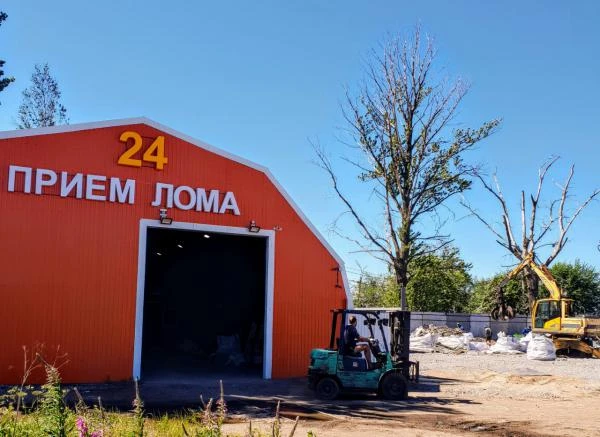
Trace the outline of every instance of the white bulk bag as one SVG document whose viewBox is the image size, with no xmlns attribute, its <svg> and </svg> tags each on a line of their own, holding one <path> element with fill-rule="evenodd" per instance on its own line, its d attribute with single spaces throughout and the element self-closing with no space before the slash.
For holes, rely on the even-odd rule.
<svg viewBox="0 0 600 437">
<path fill-rule="evenodd" d="M 469 350 L 471 350 L 481 352 L 489 350 L 489 345 L 485 342 L 479 341 L 471 341 L 468 346 L 469 346 Z"/>
<path fill-rule="evenodd" d="M 455 350 L 466 349 L 465 342 L 462 335 L 461 336 L 455 335 L 447 336 L 438 337 L 437 344 L 448 349 Z"/>
<path fill-rule="evenodd" d="M 429 333 L 422 335 L 411 335 L 409 339 L 410 352 L 433 352 L 437 339 L 437 335 L 433 335 Z"/>
<path fill-rule="evenodd" d="M 556 350 L 552 339 L 547 337 L 543 335 L 534 335 L 528 345 L 527 350 L 527 358 L 531 360 L 556 360 Z"/>
<path fill-rule="evenodd" d="M 489 353 L 499 353 L 516 354 L 521 353 L 519 349 L 519 344 L 514 341 L 512 337 L 507 337 L 505 333 L 501 331 L 498 333 L 498 337 L 496 343 L 489 348 Z"/>
</svg>

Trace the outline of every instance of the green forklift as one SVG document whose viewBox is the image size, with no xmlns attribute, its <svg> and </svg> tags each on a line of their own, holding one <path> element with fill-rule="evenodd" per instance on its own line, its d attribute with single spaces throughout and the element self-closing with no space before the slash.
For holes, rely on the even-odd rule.
<svg viewBox="0 0 600 437">
<path fill-rule="evenodd" d="M 308 372 L 309 387 L 314 390 L 318 399 L 333 400 L 342 392 L 374 392 L 386 399 L 393 400 L 407 399 L 409 381 L 418 382 L 419 374 L 419 363 L 409 361 L 410 311 L 378 309 L 332 309 L 332 320 L 330 341 L 328 349 L 315 349 L 311 351 Z M 368 346 L 376 362 L 368 363 L 361 353 L 356 353 L 344 343 L 344 335 L 350 316 L 356 317 L 357 321 L 367 327 L 369 334 Z M 383 343 L 383 351 L 376 337 L 374 329 L 378 329 Z M 388 343 L 386 332 L 390 335 L 390 342 Z"/>
</svg>

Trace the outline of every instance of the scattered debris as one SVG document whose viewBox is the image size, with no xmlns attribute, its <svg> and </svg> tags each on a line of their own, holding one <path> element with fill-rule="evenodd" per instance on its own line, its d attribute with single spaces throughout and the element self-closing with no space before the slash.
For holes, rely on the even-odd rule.
<svg viewBox="0 0 600 437">
<path fill-rule="evenodd" d="M 429 325 L 419 327 L 410 335 L 410 348 L 411 352 L 433 352 L 456 353 L 461 353 L 469 350 L 469 344 L 473 338 L 472 333 L 465 333 L 459 328 L 451 328 L 444 326 Z"/>
<path fill-rule="evenodd" d="M 430 325 L 418 327 L 411 335 L 420 336 L 424 335 L 428 333 L 440 336 L 449 336 L 456 335 L 460 336 L 464 334 L 463 330 L 459 328 L 450 328 L 446 326 L 442 326 L 434 325 L 430 324 Z"/>
<path fill-rule="evenodd" d="M 517 335 L 513 336 L 507 335 L 502 331 L 498 333 L 496 341 L 487 341 L 483 338 L 475 338 L 471 332 L 464 333 L 461 328 L 450 328 L 446 326 L 427 325 L 419 327 L 410 334 L 410 348 L 411 352 L 427 353 L 432 352 L 449 353 L 478 352 L 492 354 L 520 354 L 529 351 L 528 347 L 538 348 L 531 355 L 544 358 L 530 358 L 548 360 L 555 359 L 550 352 L 550 347 L 539 340 L 536 346 L 530 346 L 533 338 L 531 332 L 524 336 Z"/>
</svg>

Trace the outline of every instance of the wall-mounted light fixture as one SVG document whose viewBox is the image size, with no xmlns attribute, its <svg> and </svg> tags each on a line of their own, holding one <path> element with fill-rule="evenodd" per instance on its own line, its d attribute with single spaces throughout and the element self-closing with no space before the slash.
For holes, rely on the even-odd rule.
<svg viewBox="0 0 600 437">
<path fill-rule="evenodd" d="M 172 224 L 173 219 L 172 218 L 167 216 L 167 209 L 165 208 L 161 208 L 159 211 L 159 220 L 161 224 L 169 225 Z"/>
<path fill-rule="evenodd" d="M 258 233 L 261 229 L 256 223 L 253 219 L 249 224 L 248 228 L 249 232 L 256 233 Z"/>
</svg>

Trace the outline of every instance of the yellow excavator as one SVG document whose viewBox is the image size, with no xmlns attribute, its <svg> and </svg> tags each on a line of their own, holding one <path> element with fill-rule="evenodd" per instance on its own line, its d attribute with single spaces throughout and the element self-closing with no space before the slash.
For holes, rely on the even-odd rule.
<svg viewBox="0 0 600 437">
<path fill-rule="evenodd" d="M 575 351 L 591 357 L 600 358 L 600 316 L 573 315 L 573 299 L 565 298 L 563 292 L 547 267 L 543 265 L 539 265 L 534 261 L 533 254 L 529 254 L 510 272 L 497 287 L 497 294 L 498 306 L 492 310 L 491 317 L 496 320 L 501 319 L 506 320 L 514 317 L 515 313 L 511 307 L 506 305 L 503 294 L 503 290 L 507 283 L 524 269 L 528 267 L 536 274 L 550 293 L 550 298 L 535 300 L 531 315 L 531 325 L 533 333 L 542 334 L 549 334 L 552 338 L 557 351 Z"/>
</svg>

